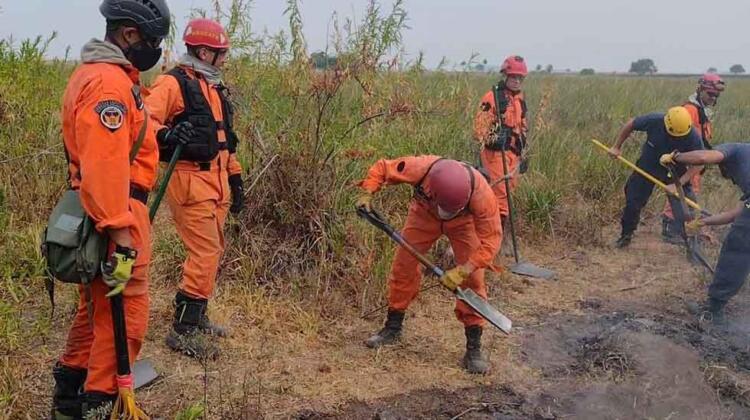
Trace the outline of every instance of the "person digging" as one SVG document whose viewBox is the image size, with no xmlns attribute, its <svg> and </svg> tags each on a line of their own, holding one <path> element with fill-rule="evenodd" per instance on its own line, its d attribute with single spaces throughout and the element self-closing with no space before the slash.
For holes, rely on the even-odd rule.
<svg viewBox="0 0 750 420">
<path fill-rule="evenodd" d="M 728 301 L 740 291 L 750 273 L 750 144 L 740 143 L 728 143 L 716 146 L 713 150 L 694 151 L 685 153 L 674 152 L 662 155 L 660 160 L 663 165 L 685 164 L 690 165 L 718 165 L 723 177 L 731 180 L 740 190 L 742 195 L 737 206 L 730 210 L 710 216 L 701 216 L 687 223 L 685 229 L 689 235 L 697 235 L 703 226 L 723 225 L 733 223 L 722 245 L 712 282 L 709 287 L 707 299 L 703 303 L 690 302 L 687 306 L 690 312 L 703 318 L 707 313 L 715 325 L 726 325 L 724 309 Z"/>
<path fill-rule="evenodd" d="M 402 236 L 420 253 L 426 253 L 442 235 L 447 236 L 454 250 L 457 266 L 445 272 L 440 281 L 454 291 L 458 286 L 471 289 L 483 298 L 487 297 L 484 275 L 485 269 L 490 268 L 500 245 L 502 234 L 498 208 L 493 191 L 481 173 L 464 163 L 435 156 L 417 156 L 380 160 L 369 169 L 366 178 L 358 184 L 364 191 L 356 203 L 356 208 L 371 212 L 373 195 L 384 186 L 405 183 L 412 185 L 414 190 Z M 418 259 L 400 246 L 396 251 L 388 280 L 388 313 L 384 328 L 364 341 L 367 347 L 374 348 L 395 343 L 400 338 L 406 309 L 418 294 L 421 278 Z M 489 365 L 481 350 L 481 337 L 485 321 L 464 303 L 458 300 L 454 309 L 458 320 L 465 325 L 466 349 L 462 366 L 470 373 L 483 374 L 489 372 Z"/>
<path fill-rule="evenodd" d="M 623 126 L 615 143 L 608 152 L 613 159 L 621 155 L 621 147 L 633 131 L 646 132 L 647 137 L 642 147 L 640 157 L 635 164 L 662 182 L 671 184 L 668 187 L 671 193 L 669 197 L 675 216 L 678 220 L 685 220 L 681 205 L 676 197 L 676 187 L 669 181 L 667 169 L 658 162 L 662 155 L 675 151 L 682 152 L 701 150 L 703 146 L 701 138 L 692 126 L 692 119 L 688 111 L 681 105 L 669 109 L 666 114 L 656 113 L 647 114 L 630 120 Z M 625 188 L 625 204 L 621 219 L 621 234 L 614 246 L 618 248 L 624 248 L 630 245 L 635 231 L 640 220 L 640 213 L 647 203 L 653 191 L 654 184 L 638 173 L 633 172 L 628 179 Z M 674 168 L 687 197 L 693 198 L 690 181 L 694 174 L 699 173 L 702 167 L 692 167 L 688 171 L 685 165 L 679 164 Z"/>
<path fill-rule="evenodd" d="M 705 149 L 709 149 L 713 134 L 713 107 L 717 104 L 719 96 L 725 90 L 725 83 L 719 75 L 714 73 L 706 73 L 699 80 L 696 90 L 682 106 L 687 109 L 691 117 L 693 125 L 702 139 Z M 676 244 L 683 244 L 683 239 L 680 233 L 681 222 L 675 220 L 669 199 L 667 200 L 662 214 L 662 237 L 665 242 Z M 694 194 L 696 195 L 700 192 L 702 171 L 694 175 L 690 182 Z"/>
</svg>

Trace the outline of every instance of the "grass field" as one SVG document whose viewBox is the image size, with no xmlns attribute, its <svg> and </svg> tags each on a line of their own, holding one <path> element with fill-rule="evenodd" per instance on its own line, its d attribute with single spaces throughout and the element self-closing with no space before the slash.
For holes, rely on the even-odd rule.
<svg viewBox="0 0 750 420">
<path fill-rule="evenodd" d="M 244 358 L 260 366 L 266 360 L 285 380 L 246 376 L 244 385 L 270 390 L 273 403 L 253 405 L 258 416 L 287 416 L 290 411 L 276 411 L 287 395 L 294 402 L 305 401 L 310 392 L 296 388 L 294 366 L 276 366 L 275 357 L 288 357 L 305 366 L 304 353 L 312 346 L 326 348 L 362 339 L 346 328 L 347 320 L 383 303 L 384 281 L 393 249 L 387 240 L 358 219 L 351 208 L 357 193 L 355 183 L 377 158 L 430 153 L 475 161 L 478 149 L 470 137 L 472 119 L 482 94 L 496 81 L 497 75 L 423 70 L 420 64 L 391 62 L 391 53 L 399 49 L 401 25 L 398 14 L 372 12 L 354 31 L 342 31 L 338 68 L 327 71 L 311 70 L 292 11 L 289 39 L 271 38 L 260 44 L 249 43 L 227 68 L 227 79 L 239 109 L 240 155 L 247 171 L 249 209 L 227 225 L 229 247 L 221 269 L 214 317 L 230 323 L 237 333 L 233 340 L 264 340 L 287 348 L 233 345 L 231 366 Z M 39 418 L 51 397 L 51 367 L 60 350 L 75 306 L 75 288 L 58 287 L 58 308 L 52 317 L 44 286 L 44 263 L 39 253 L 39 238 L 51 208 L 65 187 L 66 169 L 62 145 L 59 112 L 62 93 L 75 62 L 45 59 L 45 41 L 41 39 L 13 45 L 0 42 L 0 337 L 0 412 L 10 418 Z M 516 192 L 524 242 L 537 255 L 563 254 L 571 249 L 598 249 L 610 240 L 622 201 L 621 189 L 628 172 L 591 146 L 591 137 L 610 143 L 628 117 L 668 108 L 685 100 L 695 87 L 693 78 L 642 78 L 607 76 L 563 76 L 531 74 L 524 85 L 530 110 L 531 169 Z M 169 304 L 184 255 L 165 209 L 156 223 L 152 277 L 154 309 L 147 353 L 173 368 L 187 365 L 159 348 L 169 317 Z M 717 107 L 715 138 L 720 142 L 750 139 L 750 80 L 731 80 Z M 397 226 L 404 219 L 409 188 L 388 188 L 375 200 Z M 713 210 L 724 208 L 737 196 L 712 170 L 707 177 L 705 203 Z M 200 403 L 204 395 L 194 384 L 175 403 L 166 403 L 162 395 L 152 406 L 171 414 L 198 415 L 186 407 Z M 303 376 L 330 369 L 310 360 Z M 635 159 L 642 137 L 627 145 L 625 155 Z M 213 387 L 211 407 L 220 407 L 222 392 Z M 354 380 L 347 398 L 365 397 Z M 249 394 L 226 391 L 236 404 Z"/>
</svg>

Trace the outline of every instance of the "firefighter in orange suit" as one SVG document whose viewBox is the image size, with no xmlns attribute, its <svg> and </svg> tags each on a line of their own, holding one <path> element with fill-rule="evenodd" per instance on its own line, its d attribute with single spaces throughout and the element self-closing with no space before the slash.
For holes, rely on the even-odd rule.
<svg viewBox="0 0 750 420">
<path fill-rule="evenodd" d="M 483 298 L 487 296 L 484 275 L 485 268 L 491 267 L 502 238 L 502 231 L 495 197 L 486 180 L 480 172 L 464 163 L 435 156 L 418 156 L 379 161 L 369 169 L 367 177 L 359 184 L 364 191 L 357 203 L 357 207 L 370 211 L 373 194 L 380 190 L 383 186 L 404 183 L 414 186 L 414 198 L 410 204 L 406 224 L 402 231 L 403 237 L 421 253 L 426 253 L 440 236 L 446 235 L 451 242 L 458 266 L 446 272 L 441 281 L 453 290 L 458 286 L 472 289 Z M 393 343 L 400 337 L 405 310 L 418 293 L 421 275 L 417 259 L 403 248 L 398 247 L 388 280 L 389 291 L 388 295 L 389 309 L 385 327 L 365 342 L 368 347 L 374 348 Z M 461 301 L 456 301 L 455 314 L 464 325 L 467 342 L 463 364 L 470 373 L 486 373 L 489 368 L 487 360 L 481 355 L 481 337 L 484 320 Z"/>
<path fill-rule="evenodd" d="M 151 88 L 146 101 L 156 126 L 161 161 L 168 162 L 179 144 L 183 146 L 175 171 L 168 185 L 167 198 L 177 231 L 187 250 L 187 258 L 183 266 L 183 275 L 175 300 L 175 312 L 172 330 L 167 337 L 166 344 L 172 349 L 194 357 L 215 357 L 219 351 L 207 335 L 226 336 L 225 328 L 210 322 L 206 314 L 208 300 L 213 294 L 219 263 L 225 247 L 223 229 L 228 212 L 237 213 L 243 208 L 242 169 L 236 155 L 237 137 L 233 128 L 233 107 L 222 79 L 221 69 L 225 62 L 230 45 L 225 29 L 216 21 L 201 18 L 189 21 L 183 37 L 188 52 L 181 57 L 177 67 L 158 77 Z"/>
<path fill-rule="evenodd" d="M 523 151 L 526 145 L 528 125 L 526 117 L 527 107 L 521 87 L 528 72 L 524 59 L 519 56 L 510 56 L 505 59 L 501 67 L 501 72 L 506 78 L 501 82 L 500 105 L 496 104 L 493 89 L 482 97 L 479 110 L 474 119 L 473 137 L 482 144 L 481 157 L 482 166 L 488 173 L 492 182 L 492 188 L 496 196 L 503 225 L 506 229 L 509 212 L 507 195 L 513 191 L 506 191 L 506 184 L 502 181 L 504 174 L 501 149 L 504 149 L 511 190 L 515 188 L 518 182 L 518 174 L 526 172 L 526 163 L 522 161 Z M 507 254 L 507 241 L 503 241 L 503 254 Z M 498 121 L 498 105 L 501 116 L 501 121 Z"/>
<path fill-rule="evenodd" d="M 101 277 L 95 278 L 90 286 L 90 295 L 81 287 L 78 310 L 69 333 L 64 352 L 53 370 L 55 385 L 52 414 L 53 419 L 79 419 L 94 411 L 107 414 L 117 396 L 116 361 L 110 302 L 106 295 L 121 289 L 127 323 L 128 348 L 131 364 L 136 360 L 146 333 L 149 312 L 148 275 L 151 252 L 150 225 L 146 203 L 149 192 L 155 184 L 158 161 L 158 148 L 152 127 L 148 127 L 132 164 L 129 157 L 144 124 L 149 124 L 140 92 L 140 72 L 152 68 L 161 57 L 160 44 L 169 31 L 170 13 L 164 0 L 104 0 L 99 9 L 107 21 L 106 40 L 93 39 L 83 47 L 80 65 L 71 76 L 63 98 L 62 117 L 64 145 L 69 159 L 69 172 L 71 187 L 78 190 L 83 207 L 96 224 L 97 230 L 108 234 L 111 243 L 108 259 L 113 269 L 106 281 Z M 89 318 L 88 303 L 92 310 Z"/>
</svg>

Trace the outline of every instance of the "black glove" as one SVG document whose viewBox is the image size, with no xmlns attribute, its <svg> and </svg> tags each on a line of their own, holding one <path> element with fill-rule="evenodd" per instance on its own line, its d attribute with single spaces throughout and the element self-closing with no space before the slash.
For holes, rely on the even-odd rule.
<svg viewBox="0 0 750 420">
<path fill-rule="evenodd" d="M 158 143 L 163 146 L 169 146 L 186 145 L 196 141 L 196 133 L 193 126 L 190 122 L 185 121 L 175 125 L 172 129 L 164 128 L 158 131 L 157 138 Z"/>
<path fill-rule="evenodd" d="M 522 157 L 521 160 L 519 170 L 520 174 L 524 174 L 528 171 L 529 167 L 529 162 L 530 158 L 528 157 Z"/>
<path fill-rule="evenodd" d="M 230 175 L 228 180 L 229 182 L 231 193 L 232 203 L 229 211 L 233 214 L 238 214 L 244 207 L 244 200 L 242 179 L 240 174 L 233 174 L 235 175 Z"/>
</svg>

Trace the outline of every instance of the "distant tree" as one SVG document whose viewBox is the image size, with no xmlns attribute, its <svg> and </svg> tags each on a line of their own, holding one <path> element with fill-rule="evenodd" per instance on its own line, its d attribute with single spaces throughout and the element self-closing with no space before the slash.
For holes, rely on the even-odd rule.
<svg viewBox="0 0 750 420">
<path fill-rule="evenodd" d="M 485 70 L 485 64 L 484 64 L 479 63 L 474 66 L 474 71 L 480 72 L 484 72 Z"/>
<path fill-rule="evenodd" d="M 467 62 L 465 61 L 461 61 L 460 64 L 462 67 L 466 66 Z"/>
<path fill-rule="evenodd" d="M 629 72 L 639 74 L 637 75 L 653 74 L 657 72 L 657 68 L 653 60 L 648 58 L 643 58 L 631 63 L 631 66 Z"/>
<path fill-rule="evenodd" d="M 595 70 L 591 68 L 585 68 L 580 71 L 580 75 L 588 76 L 589 75 L 593 75 L 595 74 Z"/>
<path fill-rule="evenodd" d="M 541 72 L 542 70 L 542 66 L 541 64 L 537 64 L 535 69 L 537 72 Z"/>
<path fill-rule="evenodd" d="M 483 59 L 482 64 L 485 66 L 487 66 L 488 62 L 487 59 Z"/>
<path fill-rule="evenodd" d="M 553 66 L 550 64 L 548 64 L 545 69 L 545 72 L 548 73 L 552 73 L 553 69 Z"/>
<path fill-rule="evenodd" d="M 314 68 L 319 69 L 325 69 L 330 68 L 335 66 L 337 62 L 337 57 L 327 55 L 327 53 L 321 51 L 317 51 L 319 52 L 312 53 L 310 58 L 313 64 Z"/>
<path fill-rule="evenodd" d="M 745 71 L 744 67 L 740 64 L 735 64 L 730 67 L 730 72 L 733 74 L 743 74 L 746 72 Z"/>
<path fill-rule="evenodd" d="M 709 73 L 717 73 L 718 71 L 716 67 L 709 67 L 707 71 Z"/>
</svg>

